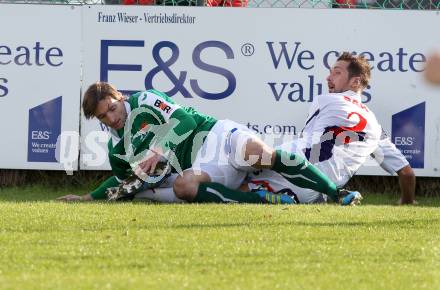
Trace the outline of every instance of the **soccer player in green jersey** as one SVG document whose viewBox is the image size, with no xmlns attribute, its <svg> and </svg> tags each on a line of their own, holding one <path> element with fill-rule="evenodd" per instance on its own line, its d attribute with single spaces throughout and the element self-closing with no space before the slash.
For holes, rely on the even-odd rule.
<svg viewBox="0 0 440 290">
<path fill-rule="evenodd" d="M 68 201 L 101 199 L 106 198 L 106 189 L 117 186 L 125 179 L 134 173 L 144 181 L 153 172 L 159 162 L 166 160 L 179 175 L 173 181 L 173 187 L 163 188 L 164 194 L 174 194 L 177 198 L 191 202 L 285 203 L 295 203 L 292 197 L 265 192 L 242 192 L 237 190 L 249 171 L 266 168 L 278 172 L 288 180 L 298 186 L 312 189 L 326 194 L 337 202 L 342 193 L 331 180 L 305 159 L 292 153 L 273 149 L 256 136 L 246 127 L 230 120 L 218 120 L 198 112 L 193 108 L 180 106 L 165 94 L 155 90 L 147 90 L 125 98 L 111 83 L 97 82 L 89 87 L 84 96 L 82 106 L 86 118 L 96 117 L 110 128 L 111 138 L 108 144 L 110 164 L 114 175 L 105 181 L 94 191 L 82 196 L 72 195 L 62 196 L 58 199 Z"/>
</svg>

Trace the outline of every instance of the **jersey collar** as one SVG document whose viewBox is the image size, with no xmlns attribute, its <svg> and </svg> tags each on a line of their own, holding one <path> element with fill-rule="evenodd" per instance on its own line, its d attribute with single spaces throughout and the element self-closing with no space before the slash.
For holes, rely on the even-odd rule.
<svg viewBox="0 0 440 290">
<path fill-rule="evenodd" d="M 361 101 L 361 94 L 359 94 L 351 90 L 347 90 L 349 91 L 346 91 L 342 94 L 348 95 L 360 101 Z"/>
</svg>

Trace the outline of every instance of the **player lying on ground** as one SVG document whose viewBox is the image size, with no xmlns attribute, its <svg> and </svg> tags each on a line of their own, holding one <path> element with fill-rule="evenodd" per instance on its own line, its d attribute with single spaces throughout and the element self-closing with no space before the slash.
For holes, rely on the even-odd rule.
<svg viewBox="0 0 440 290">
<path fill-rule="evenodd" d="M 413 171 L 407 160 L 391 141 L 386 134 L 383 133 L 379 142 L 379 146 L 372 156 L 379 164 L 383 169 L 391 174 L 397 174 L 401 191 L 401 196 L 397 204 L 417 204 L 415 200 L 415 176 Z M 315 203 L 326 202 L 327 197 L 316 192 L 311 195 L 307 190 L 295 187 L 280 175 L 269 171 L 258 171 L 249 174 L 245 181 L 240 188 L 242 191 L 259 190 L 264 189 L 271 192 L 293 192 L 297 199 L 297 203 Z M 181 203 L 186 201 L 177 198 L 172 190 L 162 189 L 167 187 L 172 188 L 175 179 L 178 174 L 171 174 L 158 188 L 154 188 L 142 190 L 131 197 L 140 200 L 145 200 L 166 203 Z M 296 143 L 290 144 L 294 147 Z M 337 182 L 337 180 L 332 181 Z"/>
<path fill-rule="evenodd" d="M 366 59 L 346 52 L 341 55 L 331 70 L 327 79 L 329 94 L 320 95 L 315 98 L 310 108 L 308 117 L 300 138 L 289 144 L 285 144 L 282 148 L 308 159 L 312 163 L 340 187 L 343 187 L 354 174 L 367 160 L 371 154 L 386 171 L 398 174 L 402 194 L 400 204 L 414 204 L 415 178 L 414 173 L 408 162 L 382 130 L 371 110 L 361 102 L 361 95 L 363 90 L 368 84 L 370 77 L 370 67 Z M 279 174 L 264 170 L 250 175 L 249 187 L 253 190 L 259 184 L 263 183 L 273 191 L 278 191 L 286 188 L 296 193 L 300 203 L 312 203 L 323 202 L 328 199 L 325 195 L 310 189 L 299 188 L 289 183 Z"/>
<path fill-rule="evenodd" d="M 290 144 L 285 144 L 283 149 L 306 158 L 316 166 L 340 187 L 344 186 L 371 154 L 387 172 L 398 174 L 402 193 L 400 204 L 414 203 L 415 176 L 408 162 L 382 130 L 370 109 L 361 103 L 361 92 L 368 84 L 370 73 L 368 62 L 362 58 L 343 53 L 331 70 L 327 80 L 330 94 L 321 95 L 316 97 L 310 109 L 310 113 L 300 139 Z M 268 170 L 254 172 L 249 173 L 247 181 L 241 189 L 245 191 L 263 188 L 271 192 L 287 191 L 294 192 L 300 203 L 315 203 L 327 201 L 327 196 L 311 189 L 305 189 L 294 185 L 278 173 Z M 182 202 L 171 193 L 160 195 L 161 189 L 143 191 L 136 197 L 165 202 Z M 161 186 L 171 186 L 174 176 Z"/>
<path fill-rule="evenodd" d="M 179 173 L 173 184 L 173 190 L 177 198 L 192 202 L 294 203 L 293 199 L 287 195 L 274 195 L 268 192 L 258 192 L 248 193 L 236 190 L 242 183 L 248 172 L 258 169 L 270 169 L 277 172 L 293 183 L 302 188 L 309 188 L 325 194 L 337 202 L 341 201 L 350 203 L 358 198 L 360 193 L 341 190 L 326 176 L 318 170 L 305 159 L 292 153 L 274 149 L 265 144 L 246 127 L 229 120 L 218 120 L 198 112 L 192 108 L 179 106 L 163 93 L 153 90 L 137 93 L 127 99 L 113 86 L 104 82 L 97 82 L 89 87 L 83 98 L 83 110 L 86 118 L 95 117 L 111 128 L 111 138 L 109 142 L 109 159 L 114 176 L 105 181 L 97 190 L 83 196 L 68 195 L 58 199 L 67 201 L 100 199 L 105 197 L 106 188 L 118 186 L 120 182 L 134 173 L 148 183 L 155 182 L 148 174 L 153 174 L 158 163 L 165 160 L 172 166 L 173 171 Z M 348 195 L 348 199 L 339 197 Z"/>
</svg>

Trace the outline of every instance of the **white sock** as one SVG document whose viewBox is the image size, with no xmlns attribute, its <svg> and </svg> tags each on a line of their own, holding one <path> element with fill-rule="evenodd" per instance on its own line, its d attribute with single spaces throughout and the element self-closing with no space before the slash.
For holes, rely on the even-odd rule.
<svg viewBox="0 0 440 290">
<path fill-rule="evenodd" d="M 149 189 L 136 194 L 135 199 L 147 199 L 153 201 L 164 203 L 182 203 L 186 201 L 177 198 L 175 195 L 172 187 L 168 187 L 166 188 L 161 188 Z"/>
<path fill-rule="evenodd" d="M 135 199 L 145 199 L 158 202 L 165 203 L 182 203 L 186 201 L 180 199 L 175 196 L 173 189 L 173 185 L 176 178 L 179 174 L 173 174 L 163 182 L 159 188 L 149 189 L 136 194 Z"/>
</svg>

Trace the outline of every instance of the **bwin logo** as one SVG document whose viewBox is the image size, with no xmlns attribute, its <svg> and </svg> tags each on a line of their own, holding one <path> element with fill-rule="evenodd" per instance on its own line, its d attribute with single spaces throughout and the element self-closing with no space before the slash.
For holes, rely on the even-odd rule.
<svg viewBox="0 0 440 290">
<path fill-rule="evenodd" d="M 51 132 L 49 131 L 33 131 L 32 130 L 31 135 L 32 140 L 48 140 L 50 138 Z"/>
<path fill-rule="evenodd" d="M 154 104 L 154 106 L 160 109 L 166 113 L 170 114 L 172 110 L 172 108 L 166 103 L 158 99 L 157 99 Z"/>
</svg>

